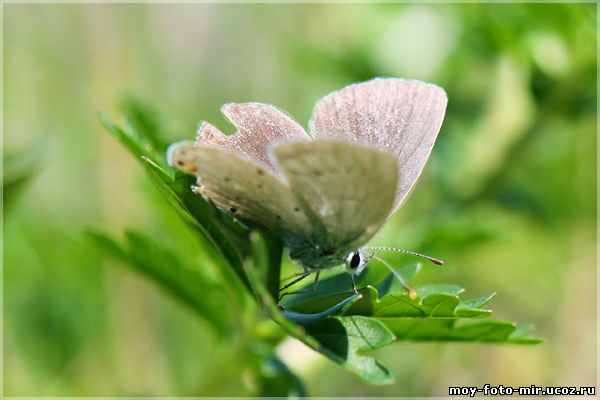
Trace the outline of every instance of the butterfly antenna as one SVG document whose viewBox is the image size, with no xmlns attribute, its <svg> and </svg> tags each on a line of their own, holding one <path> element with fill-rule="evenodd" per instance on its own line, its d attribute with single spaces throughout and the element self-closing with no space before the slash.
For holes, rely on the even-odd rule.
<svg viewBox="0 0 600 400">
<path fill-rule="evenodd" d="M 380 251 L 387 251 L 398 252 L 407 254 L 419 257 L 427 260 L 436 265 L 442 265 L 445 263 L 441 260 L 427 255 L 403 249 L 388 247 L 377 246 L 379 247 L 365 247 L 362 249 L 369 251 L 369 250 Z"/>
<path fill-rule="evenodd" d="M 377 260 L 386 266 L 394 275 L 402 285 L 407 291 L 411 299 L 414 300 L 417 298 L 417 293 L 406 283 L 401 275 L 388 263 L 383 259 L 375 255 L 371 257 Z"/>
</svg>

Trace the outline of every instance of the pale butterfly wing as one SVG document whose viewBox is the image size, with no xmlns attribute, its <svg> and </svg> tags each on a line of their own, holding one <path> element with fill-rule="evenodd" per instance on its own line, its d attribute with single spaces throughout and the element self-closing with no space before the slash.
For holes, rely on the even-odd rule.
<svg viewBox="0 0 600 400">
<path fill-rule="evenodd" d="M 275 232 L 284 230 L 300 236 L 310 235 L 310 226 L 294 195 L 286 185 L 267 169 L 224 148 L 214 146 L 198 145 L 182 142 L 171 146 L 168 153 L 169 164 L 189 173 L 199 176 L 197 193 L 211 200 L 218 206 L 243 219 L 254 222 L 269 228 Z"/>
<path fill-rule="evenodd" d="M 317 140 L 312 140 L 296 122 L 274 107 L 258 103 L 230 104 L 223 106 L 222 111 L 237 128 L 237 134 L 227 136 L 208 123 L 201 125 L 196 144 L 174 144 L 169 151 L 170 164 L 198 176 L 199 193 L 231 213 L 280 233 L 290 250 L 290 255 L 309 269 L 320 269 L 338 265 L 349 252 L 365 244 L 379 229 L 386 219 L 405 198 L 421 173 L 439 130 L 445 110 L 446 94 L 440 87 L 419 82 L 394 79 L 377 79 L 366 83 L 349 86 L 322 99 L 315 108 L 310 126 Z"/>
<path fill-rule="evenodd" d="M 277 166 L 283 171 L 287 181 L 308 216 L 315 216 L 326 233 L 326 241 L 323 245 L 332 246 L 335 251 L 341 247 L 352 249 L 365 244 L 379 229 L 384 222 L 392 207 L 398 177 L 396 159 L 391 153 L 342 141 L 332 140 L 316 140 L 277 145 L 273 149 L 273 155 Z M 312 233 L 319 238 L 319 231 Z"/>
<path fill-rule="evenodd" d="M 280 141 L 286 141 L 310 138 L 303 128 L 295 121 L 274 106 L 258 103 L 229 103 L 221 107 L 222 112 L 237 129 L 235 134 L 228 136 L 213 126 L 205 122 L 200 126 L 195 143 L 201 145 L 213 145 L 225 148 L 233 151 L 276 172 L 268 156 L 268 147 L 273 143 Z"/>
<path fill-rule="evenodd" d="M 422 82 L 389 78 L 391 79 L 376 79 L 363 83 L 348 86 L 321 99 L 314 108 L 310 126 L 312 135 L 316 138 L 339 138 L 389 151 L 396 156 L 399 179 L 391 214 L 402 203 L 419 177 L 429 156 L 441 126 L 445 112 L 447 101 L 446 93 L 440 87 Z"/>
</svg>

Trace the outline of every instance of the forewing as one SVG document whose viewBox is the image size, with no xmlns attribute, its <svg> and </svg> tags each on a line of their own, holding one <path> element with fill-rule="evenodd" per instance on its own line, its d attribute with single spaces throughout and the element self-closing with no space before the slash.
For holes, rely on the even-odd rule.
<svg viewBox="0 0 600 400">
<path fill-rule="evenodd" d="M 314 138 L 329 138 L 336 137 L 388 151 L 396 156 L 399 176 L 392 212 L 402 203 L 419 177 L 429 156 L 442 123 L 447 103 L 446 91 L 437 86 L 417 81 L 397 79 L 375 79 L 367 82 L 348 86 L 321 99 L 314 108 L 310 126 Z"/>
<path fill-rule="evenodd" d="M 303 235 L 307 233 L 308 229 L 307 221 L 295 197 L 288 186 L 264 167 L 242 157 L 226 149 L 214 146 L 198 145 L 184 142 L 171 145 L 168 154 L 169 164 L 191 174 L 198 176 L 198 185 L 197 192 L 228 212 L 241 218 L 269 228 L 275 231 L 285 230 L 298 235 Z"/>
<path fill-rule="evenodd" d="M 200 126 L 196 141 L 196 145 L 213 145 L 231 150 L 276 172 L 268 156 L 268 149 L 270 145 L 278 141 L 285 141 L 303 139 L 309 139 L 308 135 L 298 123 L 274 106 L 258 103 L 230 103 L 222 106 L 221 111 L 238 130 L 235 134 L 228 136 L 210 124 L 205 122 Z"/>
<path fill-rule="evenodd" d="M 396 159 L 391 153 L 342 141 L 332 140 L 317 140 L 306 142 L 299 142 L 274 146 L 273 153 L 276 163 L 283 172 L 292 190 L 299 200 L 302 207 L 309 207 L 305 214 L 316 216 L 326 231 L 327 245 L 334 246 L 359 247 L 368 241 L 379 229 L 385 220 L 392 206 L 397 182 L 397 172 Z"/>
</svg>

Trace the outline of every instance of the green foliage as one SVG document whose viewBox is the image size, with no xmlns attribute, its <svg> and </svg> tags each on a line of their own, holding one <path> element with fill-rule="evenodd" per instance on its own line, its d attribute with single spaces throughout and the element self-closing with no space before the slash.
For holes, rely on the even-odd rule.
<svg viewBox="0 0 600 400">
<path fill-rule="evenodd" d="M 47 138 L 21 152 L 17 153 L 7 153 L 3 154 L 3 203 L 5 207 L 11 207 L 18 195 L 24 187 L 35 175 L 39 170 L 44 158 L 44 154 L 48 147 L 49 141 Z"/>
<path fill-rule="evenodd" d="M 465 290 L 455 285 L 424 285 L 416 287 L 417 299 L 411 299 L 405 289 L 398 286 L 392 274 L 382 277 L 375 273 L 366 273 L 357 280 L 360 288 L 358 296 L 351 291 L 347 274 L 343 273 L 324 279 L 316 289 L 314 283 L 306 286 L 305 293 L 288 295 L 278 306 L 282 248 L 280 239 L 257 231 L 251 232 L 198 196 L 190 196 L 190 179 L 164 165 L 161 158 L 152 159 L 159 149 L 146 147 L 161 142 L 155 132 L 148 138 L 142 129 L 154 129 L 156 125 L 130 99 L 129 110 L 135 110 L 134 124 L 127 130 L 117 126 L 104 115 L 100 116 L 102 123 L 144 166 L 149 176 L 169 202 L 192 228 L 214 247 L 216 256 L 221 258 L 220 268 L 230 269 L 273 320 L 290 335 L 372 384 L 387 384 L 393 382 L 393 374 L 384 364 L 364 353 L 386 346 L 397 340 L 514 343 L 538 343 L 540 339 L 526 335 L 526 331 L 509 322 L 491 321 L 463 323 L 463 320 L 488 317 L 492 311 L 483 308 L 494 295 L 467 300 L 458 297 Z M 190 305 L 220 332 L 227 332 L 227 321 L 220 318 L 222 311 L 211 301 L 220 286 L 208 284 L 201 275 L 179 261 L 177 256 L 153 243 L 139 233 L 126 232 L 127 244 L 123 245 L 102 232 L 91 232 L 90 236 L 125 262 L 161 285 L 172 294 Z M 411 264 L 398 271 L 407 281 L 421 269 L 419 264 Z M 286 378 L 287 389 L 291 390 L 295 380 Z M 281 361 L 268 358 L 272 366 L 281 366 Z"/>
<path fill-rule="evenodd" d="M 271 353 L 263 357 L 263 364 L 261 370 L 261 380 L 259 389 L 256 394 L 261 397 L 274 397 L 279 396 L 283 393 L 287 394 L 290 398 L 303 397 L 307 396 L 306 390 L 302 381 L 277 357 Z"/>
<path fill-rule="evenodd" d="M 216 301 L 217 293 L 222 289 L 219 285 L 209 282 L 197 271 L 182 263 L 178 256 L 168 250 L 161 248 L 159 244 L 154 242 L 142 233 L 128 230 L 125 234 L 126 243 L 122 244 L 103 232 L 89 231 L 88 235 L 104 249 L 117 258 L 162 286 L 172 295 L 192 307 L 200 317 L 207 320 L 213 328 L 217 330 L 219 334 L 227 334 L 232 320 L 227 321 L 223 316 L 223 310 Z M 202 290 L 198 290 L 201 286 Z"/>
<path fill-rule="evenodd" d="M 337 317 L 322 319 L 305 327 L 307 334 L 315 338 L 320 344 L 320 351 L 330 358 L 356 374 L 366 381 L 372 384 L 388 384 L 393 382 L 393 375 L 385 365 L 372 357 L 360 354 L 388 345 L 394 341 L 394 335 L 384 324 L 372 318 L 354 316 L 345 318 Z"/>
<path fill-rule="evenodd" d="M 150 158 L 144 148 L 153 142 L 143 140 L 143 135 L 132 126 L 130 130 L 123 129 L 116 125 L 103 114 L 99 114 L 100 119 L 106 129 L 116 137 L 144 167 L 153 181 L 165 197 L 188 224 L 198 231 L 203 237 L 211 242 L 215 250 L 221 254 L 246 285 L 247 281 L 241 269 L 242 256 L 247 252 L 247 242 L 244 238 L 247 234 L 232 218 L 222 214 L 210 203 L 192 193 L 190 188 L 194 181 L 190 176 L 174 170 L 168 171 L 162 165 L 163 155 L 155 159 Z M 152 117 L 146 116 L 143 120 L 148 121 Z M 153 149 L 149 153 L 159 153 Z M 138 112 L 140 108 L 135 108 Z"/>
</svg>

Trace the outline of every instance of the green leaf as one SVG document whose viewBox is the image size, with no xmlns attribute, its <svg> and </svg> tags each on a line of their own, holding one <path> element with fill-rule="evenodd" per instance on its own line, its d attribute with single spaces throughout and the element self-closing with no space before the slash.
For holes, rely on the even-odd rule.
<svg viewBox="0 0 600 400">
<path fill-rule="evenodd" d="M 394 335 L 385 325 L 376 319 L 358 316 L 321 319 L 307 326 L 307 333 L 316 339 L 321 346 L 321 352 L 359 376 L 369 383 L 374 384 L 388 384 L 393 383 L 394 379 L 388 368 L 379 361 L 362 353 L 388 345 L 394 340 Z"/>
<path fill-rule="evenodd" d="M 505 321 L 488 320 L 484 321 L 479 321 L 466 324 L 456 324 L 456 320 L 450 319 L 406 318 L 386 318 L 381 320 L 398 338 L 398 340 L 415 341 L 447 341 L 492 342 L 496 343 L 503 342 L 509 342 L 518 343 L 510 338 L 516 328 L 516 324 Z"/>
<path fill-rule="evenodd" d="M 496 293 L 494 293 L 474 299 L 461 301 L 461 302 L 457 308 L 458 309 L 479 309 L 491 301 L 496 295 Z"/>
<path fill-rule="evenodd" d="M 491 315 L 493 311 L 480 308 L 489 302 L 497 294 L 493 293 L 492 294 L 474 299 L 470 300 L 462 301 L 460 303 L 456 308 L 455 313 L 458 317 L 468 318 L 485 317 Z"/>
<path fill-rule="evenodd" d="M 280 303 L 285 307 L 299 312 L 308 313 L 318 313 L 334 306 L 344 299 L 347 298 L 353 294 L 350 276 L 345 272 L 323 279 L 321 279 L 316 288 L 314 282 L 310 283 L 303 287 L 301 293 L 297 293 L 284 297 Z M 357 285 L 360 287 L 368 274 L 364 274 L 357 278 Z"/>
<path fill-rule="evenodd" d="M 256 271 L 256 275 L 260 277 L 260 282 L 267 290 L 274 300 L 279 299 L 279 288 L 280 280 L 281 260 L 283 245 L 280 239 L 272 235 L 268 235 L 264 231 L 262 235 L 253 232 L 251 235 L 252 246 L 254 258 L 254 267 Z"/>
<path fill-rule="evenodd" d="M 291 295 L 284 298 L 281 303 L 284 307 L 293 309 L 296 311 L 307 313 L 317 313 L 333 306 L 349 296 L 353 295 L 351 279 L 347 272 L 343 272 L 319 281 L 316 291 L 314 283 L 310 283 L 303 288 L 301 293 Z M 359 288 L 373 285 L 379 288 L 377 292 L 379 296 L 389 293 L 406 292 L 404 288 L 392 274 L 388 274 L 382 279 L 376 270 L 370 268 L 362 274 L 355 278 L 356 283 Z M 405 281 L 409 281 L 421 268 L 421 264 L 417 263 L 402 267 L 397 270 L 399 274 L 403 277 Z M 370 296 L 372 292 L 361 290 L 359 291 L 365 296 Z M 361 304 L 365 303 L 364 299 Z"/>
<path fill-rule="evenodd" d="M 441 292 L 432 294 L 430 288 L 421 291 L 418 286 L 415 291 L 427 294 L 425 297 L 411 299 L 409 295 L 405 293 L 394 293 L 383 296 L 380 300 L 377 296 L 371 296 L 370 298 L 375 300 L 372 305 L 373 315 L 377 317 L 418 317 L 441 318 L 456 318 L 454 311 L 460 302 L 457 296 Z"/>
<path fill-rule="evenodd" d="M 420 306 L 418 301 L 412 299 L 406 294 L 390 294 L 383 297 L 373 305 L 373 315 L 377 317 L 386 317 L 390 316 L 403 317 L 426 317 L 427 315 L 426 311 Z"/>
<path fill-rule="evenodd" d="M 478 321 L 473 323 L 454 325 L 450 327 L 453 328 L 446 333 L 448 340 L 482 341 L 483 342 L 499 342 L 506 341 L 509 337 L 516 329 L 516 325 L 513 323 L 505 321 L 489 320 L 484 321 Z M 437 340 L 442 340 L 441 338 Z"/>
<path fill-rule="evenodd" d="M 135 131 L 137 136 L 146 140 L 152 148 L 162 153 L 164 153 L 169 145 L 161 133 L 160 125 L 156 118 L 156 114 L 144 104 L 133 97 L 129 96 L 122 99 L 121 106 L 127 117 L 127 121 L 132 131 Z"/>
<path fill-rule="evenodd" d="M 465 290 L 455 285 L 434 285 L 430 284 L 414 288 L 419 296 L 415 299 L 411 299 L 408 293 L 389 293 L 382 296 L 375 287 L 370 286 L 360 289 L 362 297 L 343 309 L 339 308 L 338 315 L 374 317 L 390 328 L 398 340 L 421 341 L 461 341 L 484 342 L 500 342 L 520 344 L 538 343 L 541 339 L 521 333 L 514 333 L 516 326 L 512 322 L 498 321 L 487 321 L 481 324 L 464 325 L 460 323 L 462 319 L 487 317 L 493 313 L 489 310 L 482 309 L 496 294 L 492 294 L 471 300 L 461 300 L 458 295 Z M 293 311 L 305 313 L 299 315 L 311 315 L 314 320 L 323 309 L 334 311 L 333 305 L 340 304 L 352 295 L 352 290 L 339 290 L 328 295 L 322 294 L 313 300 L 305 296 L 296 298 L 294 302 L 290 302 Z M 390 275 L 376 286 L 388 290 Z M 336 275 L 328 282 L 333 283 L 342 278 Z M 419 268 L 412 268 L 413 275 Z M 297 321 L 303 323 L 302 319 L 298 317 Z M 327 316 L 334 315 L 331 311 Z"/>
<path fill-rule="evenodd" d="M 126 131 L 117 125 L 104 113 L 99 113 L 98 117 L 103 126 L 116 138 L 127 148 L 129 152 L 133 154 L 135 158 L 140 159 L 144 156 L 148 156 L 150 151 L 149 149 L 145 148 L 138 138 L 135 137 L 132 132 Z"/>
<path fill-rule="evenodd" d="M 300 378 L 293 373 L 277 356 L 273 355 L 265 358 L 261 366 L 261 381 L 258 396 L 263 397 L 285 397 L 292 398 L 307 397 L 307 392 Z"/>
<path fill-rule="evenodd" d="M 415 289 L 419 297 L 424 298 L 432 294 L 442 294 L 457 295 L 463 293 L 464 289 L 456 285 L 444 284 L 430 284 L 424 285 L 419 287 Z"/>
<path fill-rule="evenodd" d="M 287 318 L 292 321 L 305 326 L 315 323 L 317 321 L 340 312 L 342 312 L 350 306 L 360 298 L 359 295 L 354 295 L 343 300 L 339 303 L 326 310 L 319 313 L 313 314 L 307 314 L 283 309 L 281 312 Z"/>
<path fill-rule="evenodd" d="M 422 299 L 421 306 L 426 312 L 429 317 L 442 317 L 454 316 L 454 310 L 459 303 L 459 297 L 443 293 L 434 293 Z"/>
<path fill-rule="evenodd" d="M 203 318 L 209 321 L 218 332 L 227 333 L 230 321 L 227 321 L 227 309 L 219 306 L 222 302 L 222 290 L 220 286 L 210 282 L 196 269 L 184 266 L 176 255 L 170 252 L 151 240 L 143 234 L 132 231 L 126 232 L 126 243 L 122 245 L 116 240 L 101 231 L 88 231 L 87 235 L 96 243 L 125 264 L 146 276 L 163 288 L 171 295 L 190 306 Z"/>
<path fill-rule="evenodd" d="M 515 330 L 511 334 L 509 337 L 509 342 L 519 344 L 538 344 L 544 340 L 539 337 L 528 334 L 534 327 L 531 323 L 526 325 L 517 325 Z"/>
</svg>

